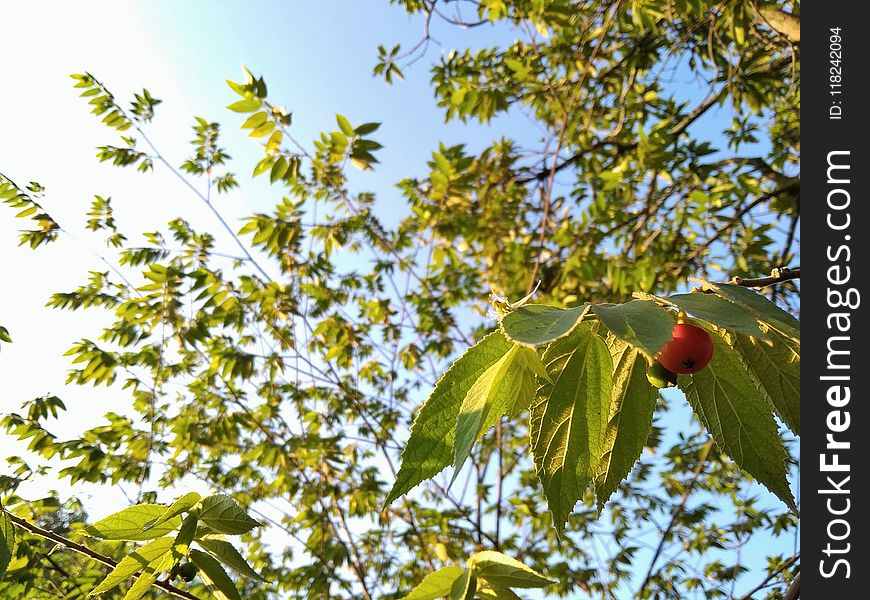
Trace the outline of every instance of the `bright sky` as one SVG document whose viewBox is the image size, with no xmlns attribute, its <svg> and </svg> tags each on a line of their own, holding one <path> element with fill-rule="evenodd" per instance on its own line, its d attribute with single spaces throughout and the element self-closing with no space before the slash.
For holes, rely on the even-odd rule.
<svg viewBox="0 0 870 600">
<path fill-rule="evenodd" d="M 223 140 L 244 190 L 217 198 L 218 207 L 232 225 L 252 210 L 266 210 L 280 197 L 261 181 L 246 182 L 261 150 L 238 130 L 242 118 L 224 109 L 236 97 L 223 80 L 241 78 L 241 63 L 267 79 L 270 98 L 292 111 L 297 138 L 306 141 L 335 126 L 334 113 L 344 113 L 354 124 L 382 120 L 383 126 L 374 137 L 384 145 L 376 172 L 354 174 L 354 187 L 376 191 L 385 217 L 405 214 L 405 204 L 394 184 L 402 178 L 422 173 L 426 161 L 439 142 L 481 145 L 504 133 L 531 143 L 539 134 L 533 124 L 519 116 L 499 119 L 489 126 L 445 125 L 430 90 L 427 62 L 455 46 L 489 45 L 512 38 L 512 33 L 486 27 L 464 32 L 443 25 L 432 32 L 443 46 L 431 45 L 429 56 L 406 72 L 407 80 L 391 87 L 371 77 L 378 45 L 401 42 L 406 49 L 420 37 L 423 24 L 382 0 L 232 2 L 221 0 L 153 0 L 149 2 L 5 2 L 4 31 L 0 41 L 4 80 L 0 100 L 0 170 L 21 185 L 36 179 L 48 189 L 44 207 L 73 235 L 34 252 L 16 246 L 18 225 L 8 208 L 0 206 L 0 324 L 7 326 L 15 342 L 0 349 L 0 414 L 17 410 L 23 401 L 49 393 L 61 396 L 69 410 L 55 432 L 78 432 L 99 422 L 106 411 L 128 412 L 128 396 L 119 389 L 64 387 L 68 360 L 62 356 L 74 341 L 85 336 L 95 337 L 100 323 L 97 312 L 66 313 L 43 307 L 51 292 L 70 291 L 85 280 L 87 270 L 106 270 L 94 252 L 105 253 L 101 237 L 85 231 L 85 214 L 95 193 L 112 197 L 120 229 L 130 234 L 161 227 L 176 214 L 217 234 L 217 224 L 190 192 L 162 168 L 147 176 L 97 163 L 94 148 L 118 139 L 92 116 L 67 75 L 87 70 L 102 80 L 123 103 L 144 86 L 163 101 L 149 136 L 176 166 L 187 157 L 194 115 L 221 122 Z M 122 490 L 82 487 L 77 489 L 95 519 L 115 510 L 126 502 Z M 22 489 L 24 495 L 36 496 L 58 483 L 53 478 Z M 19 445 L 0 433 L 0 456 L 21 453 Z M 685 85 L 687 97 L 704 92 L 695 86 Z M 728 121 L 711 113 L 720 130 Z"/>
</svg>

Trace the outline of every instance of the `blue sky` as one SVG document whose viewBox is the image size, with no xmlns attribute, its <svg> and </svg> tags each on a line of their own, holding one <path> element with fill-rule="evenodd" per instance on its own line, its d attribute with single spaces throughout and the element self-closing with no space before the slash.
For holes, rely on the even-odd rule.
<svg viewBox="0 0 870 600">
<path fill-rule="evenodd" d="M 17 248 L 16 225 L 8 212 L 0 218 L 0 275 L 12 291 L 0 296 L 0 323 L 8 325 L 16 342 L 0 353 L 0 379 L 9 383 L 0 402 L 0 412 L 16 410 L 22 401 L 48 392 L 59 393 L 75 409 L 63 423 L 72 432 L 91 425 L 108 409 L 123 413 L 125 398 L 116 390 L 63 388 L 67 362 L 62 355 L 72 341 L 95 331 L 100 317 L 65 314 L 41 308 L 50 293 L 78 286 L 86 269 L 103 269 L 93 251 L 101 250 L 99 240 L 86 236 L 83 216 L 94 193 L 113 197 L 120 227 L 131 232 L 161 227 L 167 215 L 180 214 L 198 227 L 216 231 L 217 223 L 164 172 L 143 178 L 96 162 L 93 148 L 116 140 L 88 111 L 67 74 L 89 70 L 124 100 L 144 86 L 162 100 L 150 137 L 170 160 L 179 165 L 187 155 L 194 115 L 221 122 L 224 144 L 234 159 L 232 167 L 243 183 L 242 189 L 216 200 L 231 224 L 253 210 L 266 210 L 280 197 L 263 182 L 245 183 L 262 151 L 237 128 L 244 119 L 224 108 L 236 98 L 224 79 L 240 79 L 242 63 L 267 80 L 270 98 L 293 112 L 296 136 L 306 142 L 335 127 L 335 113 L 344 113 L 354 124 L 376 120 L 384 124 L 374 137 L 384 145 L 376 171 L 353 174 L 353 188 L 378 192 L 380 214 L 388 221 L 405 214 L 405 201 L 394 186 L 401 178 L 424 174 L 426 161 L 440 142 L 480 147 L 503 134 L 531 144 L 541 135 L 533 123 L 518 113 L 498 118 L 488 125 L 446 124 L 429 87 L 428 63 L 452 49 L 509 42 L 516 35 L 508 28 L 483 27 L 463 32 L 443 24 L 435 26 L 428 56 L 406 71 L 406 80 L 391 86 L 371 76 L 379 44 L 411 46 L 421 37 L 423 21 L 382 0 L 262 1 L 251 2 L 158 0 L 145 3 L 101 2 L 18 2 L 4 6 L 6 30 L 0 40 L 0 56 L 4 56 L 4 92 L 0 98 L 0 170 L 20 183 L 36 179 L 49 188 L 45 206 L 75 237 L 34 253 Z M 81 489 L 95 518 L 116 510 L 125 497 L 120 489 L 107 492 L 86 487 Z M 730 123 L 727 109 L 715 109 L 692 127 L 714 138 Z M 697 100 L 706 90 L 676 71 L 673 84 L 687 100 Z M 16 448 L 0 435 L 0 455 Z M 49 488 L 51 481 L 34 484 L 34 494 Z M 770 541 L 761 539 L 758 552 Z"/>
</svg>

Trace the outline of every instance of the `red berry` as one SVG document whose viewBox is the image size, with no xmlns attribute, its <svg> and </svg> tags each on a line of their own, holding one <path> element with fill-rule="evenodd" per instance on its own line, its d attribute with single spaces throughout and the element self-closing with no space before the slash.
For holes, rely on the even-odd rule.
<svg viewBox="0 0 870 600">
<path fill-rule="evenodd" d="M 695 373 L 705 368 L 712 358 L 714 348 L 710 335 L 703 329 L 687 323 L 682 323 L 675 326 L 671 339 L 661 350 L 658 355 L 659 362 L 669 371 L 680 374 L 690 374 Z"/>
</svg>

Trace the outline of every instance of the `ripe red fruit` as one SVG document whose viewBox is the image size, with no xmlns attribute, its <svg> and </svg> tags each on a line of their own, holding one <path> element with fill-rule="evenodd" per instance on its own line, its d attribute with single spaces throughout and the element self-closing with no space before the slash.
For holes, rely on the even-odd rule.
<svg viewBox="0 0 870 600">
<path fill-rule="evenodd" d="M 680 374 L 693 374 L 705 368 L 712 358 L 714 348 L 710 335 L 703 329 L 688 323 L 680 323 L 675 326 L 671 339 L 661 350 L 658 355 L 659 362 L 669 371 Z"/>
</svg>

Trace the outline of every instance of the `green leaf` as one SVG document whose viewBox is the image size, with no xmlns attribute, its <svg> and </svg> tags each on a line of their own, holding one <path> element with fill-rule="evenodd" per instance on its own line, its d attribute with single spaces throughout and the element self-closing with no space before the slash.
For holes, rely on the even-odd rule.
<svg viewBox="0 0 870 600">
<path fill-rule="evenodd" d="M 577 324 L 590 308 L 585 304 L 581 306 L 567 309 L 543 305 L 528 305 L 522 306 L 504 316 L 500 324 L 501 329 L 508 338 L 518 343 L 533 346 L 543 345 L 558 339 L 568 334 Z"/>
<path fill-rule="evenodd" d="M 122 600 L 139 600 L 150 588 L 157 580 L 161 574 L 170 570 L 175 561 L 174 555 L 170 552 L 160 557 L 142 569 L 139 575 Z"/>
<path fill-rule="evenodd" d="M 246 533 L 261 524 L 250 517 L 242 507 L 230 496 L 218 494 L 206 497 L 201 502 L 199 516 L 199 521 L 219 533 L 235 535 Z"/>
<path fill-rule="evenodd" d="M 260 101 L 255 99 L 243 99 L 231 104 L 227 106 L 229 110 L 240 113 L 248 113 L 256 111 L 260 109 L 261 105 Z"/>
<path fill-rule="evenodd" d="M 467 563 L 468 569 L 476 578 L 493 584 L 516 588 L 541 588 L 554 584 L 555 582 L 541 575 L 521 562 L 495 551 L 482 551 L 472 556 Z"/>
<path fill-rule="evenodd" d="M 223 540 L 207 538 L 197 540 L 197 544 L 214 557 L 226 566 L 243 576 L 259 580 L 265 582 L 266 580 L 251 567 L 244 558 L 232 544 Z"/>
<path fill-rule="evenodd" d="M 593 311 L 610 331 L 616 337 L 639 349 L 651 362 L 659 351 L 671 339 L 675 323 L 674 317 L 655 303 L 647 300 L 633 300 L 623 304 L 600 304 L 591 306 Z"/>
<path fill-rule="evenodd" d="M 476 578 L 471 574 L 469 570 L 463 570 L 463 573 L 456 579 L 451 587 L 450 594 L 450 600 L 472 600 L 474 597 L 476 589 Z"/>
<path fill-rule="evenodd" d="M 10 563 L 16 552 L 16 540 L 15 536 L 14 525 L 10 516 L 0 503 L 0 579 L 4 575 Z"/>
<path fill-rule="evenodd" d="M 386 506 L 423 481 L 434 477 L 452 463 L 455 431 L 460 408 L 468 392 L 480 376 L 514 346 L 499 332 L 493 332 L 483 338 L 455 361 L 439 380 L 413 422 L 409 439 L 401 456 L 401 466 L 393 486 L 385 502 Z"/>
<path fill-rule="evenodd" d="M 235 584 L 222 567 L 216 560 L 209 555 L 200 551 L 193 549 L 190 554 L 190 560 L 199 568 L 199 575 L 205 584 L 218 600 L 241 600 L 241 598 Z"/>
<path fill-rule="evenodd" d="M 349 138 L 354 137 L 355 132 L 348 119 L 340 114 L 336 114 L 336 120 L 338 125 L 341 131 Z"/>
<path fill-rule="evenodd" d="M 690 315 L 718 327 L 760 339 L 764 337 L 754 316 L 738 305 L 713 294 L 703 293 L 691 293 L 668 296 L 666 300 L 676 305 Z"/>
<path fill-rule="evenodd" d="M 148 527 L 152 523 L 161 517 L 167 509 L 165 505 L 149 504 L 140 504 L 115 513 L 93 524 L 85 527 L 85 531 L 89 536 L 109 540 L 145 541 L 163 536 L 179 527 L 181 523 L 181 518 L 177 516 L 171 518 L 159 525 Z"/>
<path fill-rule="evenodd" d="M 714 352 L 710 363 L 706 368 L 690 376 L 680 376 L 678 384 L 685 393 L 690 404 L 720 448 L 744 470 L 755 478 L 796 512 L 796 507 L 787 480 L 787 462 L 788 458 L 768 401 L 759 388 L 759 383 L 748 371 L 739 356 L 722 336 L 713 334 Z"/>
<path fill-rule="evenodd" d="M 136 573 L 163 558 L 167 553 L 171 554 L 174 539 L 166 537 L 154 540 L 125 556 L 96 588 L 89 593 L 91 597 L 105 592 L 115 587 L 130 578 Z"/>
<path fill-rule="evenodd" d="M 492 584 L 487 582 L 479 582 L 476 590 L 476 594 L 475 598 L 478 600 L 524 600 L 509 588 Z"/>
<path fill-rule="evenodd" d="M 595 475 L 596 491 L 599 513 L 639 458 L 648 439 L 659 392 L 648 381 L 646 375 L 647 363 L 637 348 L 609 335 L 607 341 L 613 363 L 612 398 L 608 423 L 604 433 L 603 454 Z"/>
<path fill-rule="evenodd" d="M 253 171 L 252 176 L 254 177 L 258 176 L 263 173 L 272 168 L 276 160 L 274 156 L 267 156 L 258 162 Z"/>
<path fill-rule="evenodd" d="M 199 502 L 201 496 L 195 492 L 191 492 L 175 500 L 172 504 L 168 506 L 163 514 L 152 523 L 150 523 L 144 527 L 143 531 L 147 531 L 168 521 L 174 517 L 188 511 Z"/>
<path fill-rule="evenodd" d="M 190 514 L 184 518 L 174 541 L 174 547 L 176 552 L 186 555 L 190 544 L 194 540 L 197 530 L 198 524 L 198 520 L 195 514 Z"/>
<path fill-rule="evenodd" d="M 462 568 L 454 566 L 445 566 L 438 570 L 428 574 L 403 600 L 440 600 L 444 597 L 450 594 L 454 582 L 465 574 L 466 570 Z"/>
<path fill-rule="evenodd" d="M 785 336 L 773 330 L 768 330 L 773 343 L 769 346 L 743 335 L 737 335 L 735 347 L 744 358 L 743 362 L 761 384 L 771 401 L 776 412 L 791 431 L 800 436 L 800 346 Z"/>
<path fill-rule="evenodd" d="M 268 115 L 265 111 L 261 111 L 252 115 L 242 124 L 241 129 L 255 129 L 267 121 Z"/>
<path fill-rule="evenodd" d="M 594 476 L 603 451 L 604 435 L 610 413 L 612 364 L 610 353 L 605 343 L 588 324 L 581 324 L 571 335 L 550 345 L 544 355 L 544 363 L 553 383 L 543 385 L 531 409 L 531 444 L 537 473 L 557 530 L 561 530 L 574 506 Z"/>
<path fill-rule="evenodd" d="M 354 129 L 354 133 L 359 136 L 367 135 L 374 132 L 379 129 L 381 123 L 365 123 L 360 125 Z"/>
<path fill-rule="evenodd" d="M 6 327 L 0 326 L 0 341 L 7 343 L 12 343 L 12 340 L 10 335 Z"/>
<path fill-rule="evenodd" d="M 257 138 L 264 137 L 270 134 L 274 131 L 275 127 L 274 122 L 270 121 L 266 121 L 254 129 L 249 133 L 249 137 L 253 138 Z"/>
<path fill-rule="evenodd" d="M 745 287 L 728 284 L 715 284 L 705 283 L 705 287 L 713 290 L 725 298 L 749 311 L 758 319 L 768 324 L 773 328 L 785 335 L 799 341 L 800 337 L 800 321 L 790 314 L 762 295 Z"/>
<path fill-rule="evenodd" d="M 535 351 L 529 348 L 514 344 L 510 350 L 480 376 L 470 388 L 463 401 L 458 415 L 454 443 L 454 481 L 476 441 L 519 402 L 530 403 L 531 395 L 525 399 L 518 399 L 518 394 L 527 393 L 531 386 L 528 382 L 534 383 L 536 371 L 546 377 L 546 373 Z"/>
</svg>

